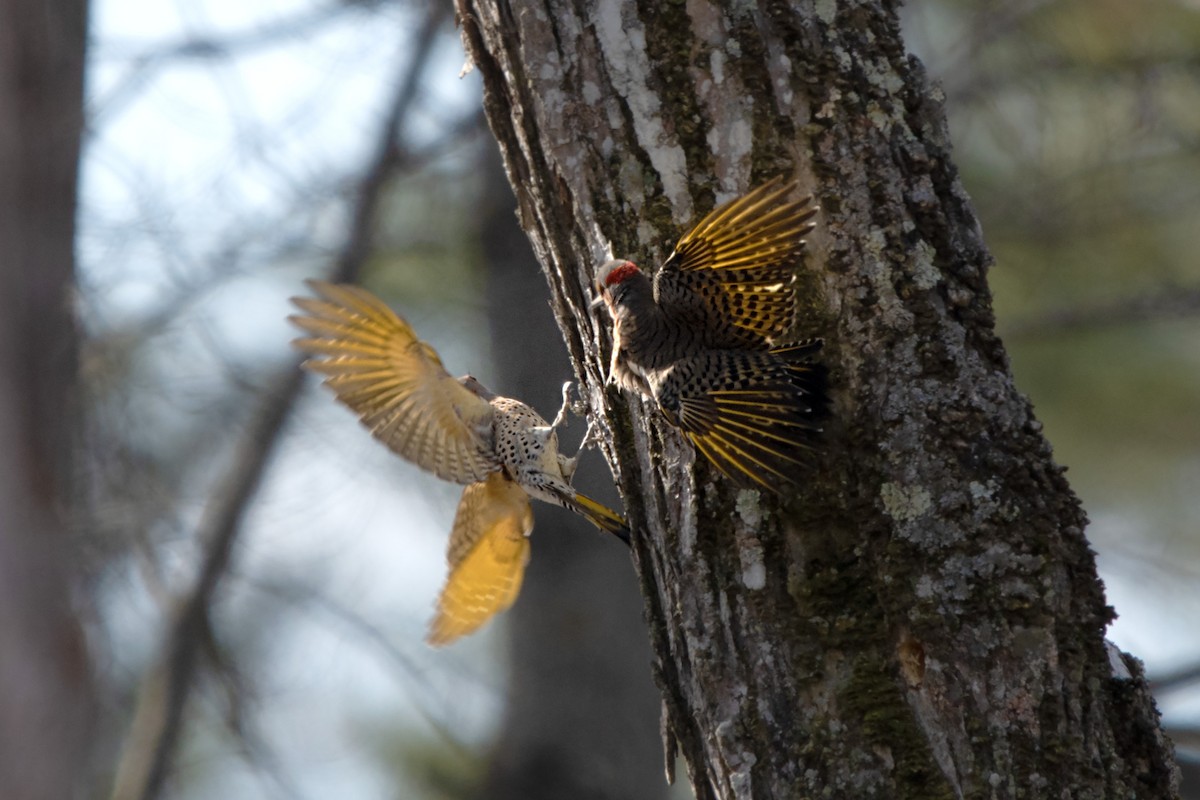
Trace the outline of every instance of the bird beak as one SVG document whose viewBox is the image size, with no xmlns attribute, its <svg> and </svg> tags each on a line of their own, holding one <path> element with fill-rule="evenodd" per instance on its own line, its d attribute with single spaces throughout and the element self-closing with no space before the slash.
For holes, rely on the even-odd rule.
<svg viewBox="0 0 1200 800">
<path fill-rule="evenodd" d="M 595 296 L 590 303 L 590 307 L 593 311 L 602 308 L 604 304 L 604 300 L 602 292 L 597 292 Z"/>
</svg>

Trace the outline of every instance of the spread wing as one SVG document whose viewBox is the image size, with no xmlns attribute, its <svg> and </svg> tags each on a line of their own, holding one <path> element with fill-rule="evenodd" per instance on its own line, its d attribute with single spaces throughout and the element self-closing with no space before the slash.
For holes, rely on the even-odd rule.
<svg viewBox="0 0 1200 800">
<path fill-rule="evenodd" d="M 710 353 L 688 365 L 693 375 L 707 375 L 707 379 L 697 380 L 684 370 L 679 376 L 677 396 L 674 387 L 666 387 L 669 399 L 668 418 L 679 426 L 696 448 L 717 468 L 743 487 L 757 486 L 779 492 L 779 486 L 796 480 L 797 467 L 804 465 L 821 431 L 819 423 L 826 411 L 825 368 L 813 360 L 821 345 L 820 340 L 811 340 L 761 353 Z"/>
<path fill-rule="evenodd" d="M 380 300 L 361 288 L 310 281 L 309 286 L 324 299 L 295 298 L 291 301 L 306 313 L 289 317 L 290 321 L 309 335 L 292 343 L 310 356 L 303 367 L 326 377 L 324 383 L 335 391 L 338 400 L 355 412 L 373 435 L 403 457 L 444 479 L 464 484 L 479 481 L 498 468 L 491 441 L 492 405 L 447 373 L 434 349 L 417 338 L 411 327 Z"/>
<path fill-rule="evenodd" d="M 445 645 L 476 630 L 497 614 L 510 607 L 518 595 L 530 551 L 529 534 L 534 524 L 528 494 L 501 473 L 493 473 L 486 481 L 469 485 L 465 488 L 457 510 L 448 550 L 449 576 L 440 596 L 427 640 L 433 646 Z"/>
<path fill-rule="evenodd" d="M 813 219 L 818 210 L 811 196 L 798 200 L 787 199 L 797 186 L 777 178 L 715 209 L 679 240 L 673 252 L 655 276 L 655 297 L 665 307 L 674 303 L 695 318 L 690 322 L 711 328 L 714 324 L 731 323 L 737 333 L 730 346 L 778 341 L 788 333 L 793 323 L 795 304 L 793 271 L 805 247 L 804 236 L 814 228 Z"/>
</svg>

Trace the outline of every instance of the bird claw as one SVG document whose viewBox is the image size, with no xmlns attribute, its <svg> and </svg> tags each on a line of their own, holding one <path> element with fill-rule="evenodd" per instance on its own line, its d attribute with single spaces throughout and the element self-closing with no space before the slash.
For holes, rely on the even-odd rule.
<svg viewBox="0 0 1200 800">
<path fill-rule="evenodd" d="M 550 426 L 556 429 L 561 425 L 565 426 L 567 419 L 567 412 L 571 410 L 572 404 L 570 397 L 570 392 L 573 385 L 573 381 L 565 381 L 562 387 L 562 405 Z"/>
<path fill-rule="evenodd" d="M 568 458 L 559 454 L 560 466 L 564 476 L 568 482 L 572 480 L 582 453 L 590 446 L 599 442 L 600 438 L 594 420 L 589 420 L 587 429 L 584 438 L 574 456 Z"/>
<path fill-rule="evenodd" d="M 582 395 L 577 392 L 576 400 L 571 405 L 571 410 L 577 417 L 584 418 L 588 418 L 590 414 L 590 410 L 588 405 L 583 399 Z"/>
<path fill-rule="evenodd" d="M 599 443 L 601 437 L 594 419 L 589 419 L 585 435 L 577 451 L 576 457 L 590 446 Z"/>
<path fill-rule="evenodd" d="M 574 381 L 565 381 L 562 387 L 562 404 L 551 425 L 552 429 L 567 425 L 568 417 L 568 412 L 580 418 L 586 418 L 588 414 L 588 407 L 581 397 L 571 398 L 571 393 L 575 386 Z"/>
</svg>

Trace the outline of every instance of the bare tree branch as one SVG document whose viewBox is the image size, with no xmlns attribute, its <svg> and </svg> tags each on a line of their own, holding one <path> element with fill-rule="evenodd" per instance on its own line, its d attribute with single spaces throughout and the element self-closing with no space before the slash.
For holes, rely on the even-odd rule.
<svg viewBox="0 0 1200 800">
<path fill-rule="evenodd" d="M 1061 309 L 1018 321 L 1005 328 L 1006 339 L 1027 339 L 1121 325 L 1200 316 L 1200 287 L 1168 287 L 1151 292 L 1121 299 L 1102 305 Z"/>
<path fill-rule="evenodd" d="M 1200 680 L 1200 663 L 1186 666 L 1150 679 L 1149 683 L 1151 691 L 1157 696 L 1170 692 L 1189 688 Z"/>
<path fill-rule="evenodd" d="M 296 202 L 287 206 L 278 215 L 255 218 L 231 236 L 203 269 L 196 269 L 200 277 L 186 279 L 175 285 L 170 295 L 159 302 L 153 312 L 124 327 L 115 326 L 101 337 L 85 343 L 85 359 L 109 357 L 103 352 L 111 349 L 122 350 L 160 334 L 176 322 L 180 316 L 220 285 L 244 271 L 245 260 L 243 251 L 251 245 L 261 245 L 262 231 L 270 229 L 282 219 L 293 218 L 304 212 L 299 195 Z M 385 171 L 389 179 L 407 175 L 420 166 L 433 162 L 467 143 L 484 129 L 483 109 L 473 109 L 447 125 L 444 134 L 435 141 L 422 148 L 397 148 L 386 157 L 390 160 Z M 286 241 L 265 253 L 268 260 L 283 258 L 296 249 L 295 241 Z M 303 196 L 328 195 L 331 191 L 319 185 L 301 191 Z M 357 170 L 354 195 L 361 194 L 362 171 Z"/>
<path fill-rule="evenodd" d="M 418 681 L 422 671 L 416 660 L 399 646 L 382 630 L 368 619 L 327 594 L 308 588 L 301 594 L 290 587 L 278 583 L 258 581 L 253 584 L 257 588 L 296 606 L 306 605 L 353 631 L 364 640 L 370 643 L 396 667 L 396 674 L 407 679 L 413 690 L 410 695 L 414 700 L 413 710 L 445 744 L 461 752 L 467 752 L 468 748 L 438 716 L 434 711 L 434 704 L 429 701 L 429 686 Z"/>
<path fill-rule="evenodd" d="M 237 742 L 239 754 L 244 762 L 255 772 L 266 789 L 281 798 L 301 798 L 303 794 L 298 786 L 287 773 L 274 750 L 263 736 L 252 715 L 244 713 L 246 702 L 243 682 L 229 663 L 220 663 L 219 669 L 224 696 L 223 720 L 226 728 Z"/>
<path fill-rule="evenodd" d="M 97 124 L 117 114 L 133 100 L 161 70 L 184 61 L 213 61 L 234 59 L 288 41 L 310 36 L 356 7 L 353 3 L 329 2 L 246 30 L 224 33 L 218 37 L 192 36 L 147 50 L 134 45 L 109 44 L 98 56 L 102 59 L 107 55 L 130 58 L 130 67 L 112 88 L 91 104 L 87 114 L 89 132 L 95 132 Z M 121 53 L 123 49 L 133 54 Z"/>
<path fill-rule="evenodd" d="M 147 678 L 111 796 L 119 800 L 151 800 L 161 796 L 182 728 L 185 708 L 197 675 L 199 651 L 209 622 L 209 611 L 219 583 L 228 570 L 246 511 L 257 492 L 284 425 L 304 380 L 295 360 L 273 377 L 235 452 L 230 468 L 214 491 L 197 535 L 206 553 L 194 587 L 181 599 L 171 626 L 162 660 Z M 400 162 L 397 132 L 412 106 L 437 33 L 447 15 L 447 7 L 436 3 L 427 15 L 406 63 L 394 98 L 354 202 L 349 230 L 334 271 L 334 280 L 351 281 L 358 275 L 370 252 L 372 230 L 383 188 Z"/>
</svg>

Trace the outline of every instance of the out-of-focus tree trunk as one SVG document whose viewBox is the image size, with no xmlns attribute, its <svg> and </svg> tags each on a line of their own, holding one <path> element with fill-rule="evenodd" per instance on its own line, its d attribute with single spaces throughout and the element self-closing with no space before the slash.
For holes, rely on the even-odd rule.
<svg viewBox="0 0 1200 800">
<path fill-rule="evenodd" d="M 635 529 L 635 558 L 651 623 L 657 678 L 697 796 L 722 798 L 833 797 L 1170 797 L 1178 795 L 1176 771 L 1137 660 L 1106 647 L 1103 636 L 1110 615 L 1084 533 L 1085 516 L 1056 464 L 1026 399 L 1016 391 L 993 322 L 986 272 L 991 260 L 953 164 L 939 95 L 904 48 L 893 3 L 549 2 L 537 6 L 457 0 L 465 46 L 483 77 L 487 112 L 518 197 L 521 221 L 548 276 L 555 313 L 594 410 L 612 426 L 607 448 Z M 804 335 L 824 335 L 837 401 L 822 460 L 790 498 L 739 494 L 702 464 L 647 405 L 602 387 L 609 324 L 589 313 L 586 287 L 609 239 L 617 253 L 648 264 L 664 258 L 682 228 L 716 203 L 778 174 L 798 177 L 823 205 L 822 225 L 811 239 L 813 255 L 800 273 Z"/>
<path fill-rule="evenodd" d="M 520 599 L 506 618 L 511 631 L 508 703 L 481 796 L 490 800 L 636 800 L 663 797 L 661 747 L 658 742 L 658 700 L 650 674 L 650 655 L 635 577 L 627 549 L 571 513 L 537 503 L 532 558 Z M 527 401 L 549 418 L 559 405 L 561 384 L 573 375 L 549 306 L 547 287 L 527 240 L 517 223 L 512 193 L 496 153 L 486 156 L 485 187 L 480 206 L 492 348 L 498 379 L 494 390 Z M 595 452 L 583 458 L 576 485 L 605 502 L 615 502 L 614 493 L 592 492 L 586 477 L 602 460 Z M 583 422 L 574 419 L 561 437 L 573 443 L 582 437 Z"/>
<path fill-rule="evenodd" d="M 76 501 L 72 490 L 73 448 L 78 430 L 79 410 L 76 397 L 77 333 L 69 295 L 74 284 L 74 242 L 77 174 L 82 118 L 86 9 L 83 1 L 0 0 L 0 688 L 0 796 L 7 798 L 61 798 L 80 796 L 88 770 L 88 736 L 93 715 L 89 666 L 83 634 L 75 615 L 79 570 L 70 536 L 70 513 Z"/>
</svg>

